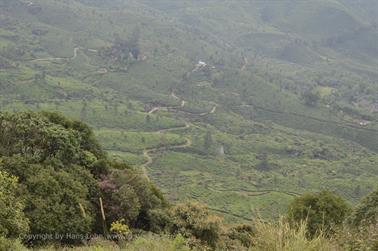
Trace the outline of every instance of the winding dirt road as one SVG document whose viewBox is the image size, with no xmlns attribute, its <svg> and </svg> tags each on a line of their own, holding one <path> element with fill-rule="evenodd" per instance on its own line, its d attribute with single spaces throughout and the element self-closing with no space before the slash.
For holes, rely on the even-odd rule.
<svg viewBox="0 0 378 251">
<path fill-rule="evenodd" d="M 159 151 L 164 150 L 170 150 L 174 149 L 187 148 L 192 146 L 192 140 L 188 138 L 187 138 L 185 143 L 180 145 L 162 146 L 162 147 L 146 149 L 143 152 L 143 156 L 148 160 L 143 164 L 141 166 L 142 170 L 145 177 L 149 180 L 148 171 L 147 172 L 147 167 L 153 163 L 153 159 L 151 155 L 152 154 Z M 180 130 L 189 128 L 192 125 L 186 121 L 185 126 L 169 128 L 165 129 L 161 129 L 155 132 L 155 133 L 160 134 L 173 130 Z M 175 109 L 178 107 L 171 107 L 165 106 L 167 107 L 157 106 L 159 107 L 154 107 L 149 111 L 146 113 L 151 114 L 152 114 L 162 109 Z M 172 91 L 170 95 L 174 98 L 178 100 L 181 100 L 181 107 L 185 107 L 186 101 L 182 99 L 181 99 L 176 95 L 174 91 Z M 215 104 L 211 111 L 198 114 L 201 116 L 204 116 L 215 113 L 217 108 L 217 104 L 216 106 Z"/>
<path fill-rule="evenodd" d="M 172 97 L 178 100 L 180 100 L 180 98 L 176 95 L 174 91 L 172 91 L 171 94 Z M 181 100 L 181 108 L 182 108 L 186 105 L 186 101 L 185 100 Z"/>
<path fill-rule="evenodd" d="M 162 150 L 171 150 L 175 149 L 188 148 L 192 146 L 192 141 L 190 138 L 186 138 L 186 142 L 183 144 L 177 145 L 163 146 L 155 148 L 146 149 L 143 151 L 143 155 L 147 160 L 145 163 L 141 165 L 144 176 L 149 180 L 150 180 L 148 174 L 147 167 L 154 162 L 153 161 L 151 154 Z M 162 129 L 155 132 L 159 134 L 172 130 L 186 129 L 190 127 L 190 123 L 186 123 L 185 126 L 179 127 L 170 128 L 166 129 Z"/>
<path fill-rule="evenodd" d="M 148 113 L 148 114 L 152 114 L 161 109 L 163 107 L 155 107 L 151 109 Z"/>
<path fill-rule="evenodd" d="M 157 107 L 153 107 L 146 113 L 151 114 L 152 114 L 160 110 L 165 109 L 177 109 L 177 106 L 155 106 Z M 180 107 L 183 108 L 184 108 L 187 103 L 188 102 L 184 100 L 179 98 L 175 93 L 173 90 L 169 95 L 178 100 L 181 100 L 181 104 Z M 215 113 L 217 108 L 217 105 L 214 105 L 212 109 L 208 112 L 199 113 L 198 115 L 201 116 L 203 116 Z M 185 111 L 188 113 L 191 113 L 187 111 Z"/>
<path fill-rule="evenodd" d="M 179 100 L 181 99 L 177 96 L 176 95 L 174 91 L 172 91 L 171 94 L 172 97 L 178 100 Z"/>
<path fill-rule="evenodd" d="M 174 91 L 172 91 L 171 94 L 172 97 L 178 100 L 180 100 L 180 98 L 176 95 Z M 181 108 L 182 108 L 186 105 L 186 101 L 185 100 L 181 100 Z"/>
<path fill-rule="evenodd" d="M 201 116 L 204 116 L 215 113 L 217 108 L 217 105 L 214 105 L 214 106 L 210 112 L 206 112 L 198 114 Z"/>
<path fill-rule="evenodd" d="M 192 140 L 188 138 L 187 138 L 185 143 L 180 145 L 163 146 L 161 147 L 146 149 L 143 152 L 143 156 L 148 160 L 143 164 L 141 165 L 142 171 L 146 179 L 150 180 L 148 174 L 147 167 L 153 163 L 153 159 L 151 155 L 152 154 L 159 151 L 164 150 L 168 150 L 184 148 L 190 147 L 192 144 Z M 154 133 L 161 134 L 169 131 L 186 129 L 190 127 L 191 125 L 187 122 L 186 121 L 185 126 L 175 127 L 171 128 L 161 129 Z M 148 114 L 152 114 L 162 109 L 177 108 L 175 107 L 162 107 L 158 106 L 160 107 L 153 107 L 149 112 L 148 110 Z M 174 98 L 178 100 L 180 100 L 180 98 L 172 91 L 170 95 Z M 186 102 L 185 100 L 181 100 L 181 107 L 185 106 Z"/>
</svg>

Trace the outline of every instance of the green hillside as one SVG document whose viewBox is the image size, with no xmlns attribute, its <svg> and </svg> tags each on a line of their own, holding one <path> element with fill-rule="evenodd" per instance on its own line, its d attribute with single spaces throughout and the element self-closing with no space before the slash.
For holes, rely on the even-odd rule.
<svg viewBox="0 0 378 251">
<path fill-rule="evenodd" d="M 378 63 L 376 1 L 367 4 L 344 0 L 300 1 L 228 1 L 113 0 L 105 1 L 67 0 L 63 1 L 45 0 L 26 1 L 20 0 L 0 0 L 0 107 L 2 111 L 56 111 L 88 123 L 111 159 L 121 160 L 142 170 L 160 187 L 171 202 L 193 200 L 207 203 L 212 210 L 222 214 L 230 221 L 244 221 L 253 217 L 255 209 L 269 219 L 284 212 L 293 199 L 306 191 L 328 189 L 339 192 L 353 204 L 378 185 Z"/>
</svg>

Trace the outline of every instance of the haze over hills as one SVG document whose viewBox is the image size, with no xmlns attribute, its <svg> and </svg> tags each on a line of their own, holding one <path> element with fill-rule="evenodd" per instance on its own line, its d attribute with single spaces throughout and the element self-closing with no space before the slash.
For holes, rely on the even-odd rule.
<svg viewBox="0 0 378 251">
<path fill-rule="evenodd" d="M 353 203 L 377 186 L 378 177 L 378 26 L 378 2 L 373 0 L 361 1 L 341 0 L 303 1 L 225 1 L 113 0 L 103 1 L 67 0 L 63 1 L 45 0 L 28 1 L 14 0 L 0 0 L 0 108 L 5 111 L 39 110 L 58 111 L 70 117 L 88 122 L 111 158 L 120 159 L 145 171 L 149 178 L 160 186 L 170 201 L 185 201 L 190 199 L 205 202 L 215 211 L 225 215 L 228 219 L 241 221 L 251 218 L 252 210 L 259 210 L 264 217 L 274 217 L 285 211 L 288 204 L 294 197 L 305 192 L 326 189 L 337 191 Z"/>
</svg>

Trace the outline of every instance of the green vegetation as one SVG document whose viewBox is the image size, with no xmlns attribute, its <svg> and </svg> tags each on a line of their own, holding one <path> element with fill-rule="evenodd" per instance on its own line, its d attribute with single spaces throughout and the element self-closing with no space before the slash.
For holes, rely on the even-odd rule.
<svg viewBox="0 0 378 251">
<path fill-rule="evenodd" d="M 295 199 L 289 207 L 287 219 L 280 219 L 276 225 L 256 218 L 248 224 L 231 225 L 224 221 L 222 217 L 212 213 L 208 207 L 196 202 L 192 202 L 170 205 L 156 186 L 138 169 L 133 168 L 124 163 L 110 160 L 97 142 L 93 132 L 86 124 L 66 118 L 56 113 L 42 113 L 25 112 L 21 113 L 0 113 L 0 202 L 2 206 L 2 216 L 0 222 L 0 247 L 5 250 L 26 250 L 20 241 L 28 246 L 43 250 L 59 250 L 59 246 L 70 244 L 78 245 L 85 240 L 89 241 L 87 246 L 76 248 L 80 250 L 106 250 L 110 248 L 116 250 L 162 250 L 163 246 L 172 250 L 289 250 L 330 250 L 338 245 L 350 250 L 355 247 L 367 248 L 376 246 L 376 191 L 364 198 L 351 214 L 348 206 L 342 198 L 328 191 L 312 194 L 306 194 Z M 368 231 L 374 237 L 361 235 L 361 230 Z"/>
<path fill-rule="evenodd" d="M 116 223 L 129 228 L 155 232 L 159 235 L 143 235 L 135 242 L 135 250 L 148 241 L 159 246 L 159 240 L 174 249 L 176 240 L 181 245 L 181 237 L 190 238 L 181 248 L 192 247 L 192 238 L 199 238 L 199 245 L 235 247 L 250 246 L 250 228 L 233 225 L 229 233 L 213 234 L 211 242 L 200 239 L 202 227 L 212 230 L 213 224 L 206 225 L 182 221 L 179 226 L 187 224 L 194 227 L 193 232 L 174 230 L 169 203 L 176 203 L 190 211 L 186 202 L 207 203 L 198 216 L 207 220 L 214 213 L 224 217 L 224 224 L 251 222 L 254 212 L 259 212 L 264 221 L 275 221 L 285 214 L 289 205 L 316 204 L 319 208 L 308 210 L 315 219 L 309 218 L 304 231 L 289 226 L 288 234 L 314 234 L 322 221 L 319 217 L 327 207 L 317 204 L 318 194 L 301 199 L 301 195 L 326 190 L 338 193 L 349 205 L 354 206 L 378 186 L 378 98 L 377 2 L 373 0 L 356 1 L 348 0 L 265 1 L 123 0 L 0 0 L 0 168 L 4 197 L 0 199 L 0 205 L 12 203 L 14 210 L 4 212 L 11 220 L 0 219 L 4 245 L 11 245 L 4 238 L 13 238 L 29 229 L 32 233 L 102 233 Z M 370 196 L 347 218 L 355 225 L 367 225 L 361 219 L 375 219 L 376 203 Z M 363 231 L 376 232 L 369 223 L 366 229 L 341 231 L 339 239 L 364 240 Z M 337 219 L 337 227 L 330 232 L 339 232 L 342 219 Z M 328 237 L 328 229 L 323 229 L 321 239 Z M 217 238 L 226 241 L 219 245 Z M 296 220 L 305 220 L 297 215 Z"/>
<path fill-rule="evenodd" d="M 378 218 L 378 190 L 376 190 L 368 195 L 362 199 L 360 203 L 356 206 L 356 208 L 353 213 L 348 219 L 348 223 L 353 226 L 355 226 L 372 225 L 377 224 Z"/>
<path fill-rule="evenodd" d="M 190 203 L 186 204 L 179 204 L 174 208 L 172 213 L 174 224 L 173 228 L 174 232 L 178 232 L 182 234 L 186 237 L 193 240 L 193 241 L 198 240 L 202 241 L 204 244 L 210 247 L 215 248 L 220 239 L 220 227 L 221 219 L 215 216 L 211 215 L 208 209 L 196 203 Z"/>
<path fill-rule="evenodd" d="M 350 209 L 344 200 L 328 191 L 323 191 L 318 194 L 306 194 L 294 200 L 290 206 L 288 212 L 290 220 L 294 223 L 298 223 L 307 222 L 307 231 L 310 235 L 315 236 L 318 232 L 322 232 L 328 235 L 336 227 L 341 225 L 348 214 Z"/>
<path fill-rule="evenodd" d="M 296 251 L 303 250 L 310 251 L 321 250 L 328 251 L 335 250 L 336 246 L 329 240 L 324 237 L 321 233 L 315 237 L 311 239 L 305 237 L 309 234 L 306 230 L 308 227 L 305 222 L 300 223 L 296 228 L 290 227 L 290 224 L 282 219 L 280 219 L 277 224 L 264 223 L 258 220 L 255 224 L 256 230 L 256 234 L 253 239 L 252 250 L 260 251 L 265 250 L 286 251 L 291 250 Z"/>
<path fill-rule="evenodd" d="M 250 217 L 251 209 L 260 211 L 264 217 L 274 218 L 283 213 L 293 197 L 304 192 L 325 189 L 337 191 L 353 204 L 376 187 L 378 158 L 376 99 L 378 95 L 375 82 L 376 71 L 374 14 L 370 14 L 368 5 L 356 5 L 348 1 L 317 1 L 270 3 L 259 1 L 240 3 L 204 1 L 137 1 L 88 1 L 70 0 L 66 1 L 40 0 L 30 2 L 21 0 L 8 1 L 2 0 L 0 12 L 0 110 L 5 111 L 55 111 L 89 124 L 111 160 L 123 161 L 136 168 L 140 166 L 161 189 L 170 201 L 196 200 L 208 203 L 211 210 L 223 213 L 227 220 L 241 222 Z"/>
<path fill-rule="evenodd" d="M 94 137 L 92 130 L 85 124 L 67 119 L 57 114 L 51 113 L 22 113 L 16 114 L 0 113 L 0 120 L 1 129 L 0 136 L 1 203 L 4 207 L 1 223 L 1 236 L 11 238 L 25 235 L 25 240 L 34 243 L 56 240 L 59 236 L 62 242 L 77 242 L 81 240 L 67 236 L 68 232 L 71 236 L 84 236 L 90 233 L 106 231 L 105 227 L 126 217 L 128 226 L 137 226 L 146 230 L 150 229 L 152 210 L 166 207 L 167 203 L 157 188 L 136 170 L 122 163 L 109 161 Z M 23 187 L 22 195 L 19 191 L 17 179 Z M 106 213 L 100 218 L 100 211 Z M 26 235 L 30 225 L 30 234 Z M 33 236 L 42 236 L 34 239 Z"/>
<path fill-rule="evenodd" d="M 0 171 L 0 203 L 2 210 L 0 220 L 0 236 L 4 237 L 13 238 L 17 238 L 19 235 L 24 234 L 29 230 L 28 226 L 28 222 L 23 212 L 25 207 L 24 203 L 19 198 L 20 194 L 20 188 L 16 177 L 8 175 L 6 172 Z"/>
</svg>

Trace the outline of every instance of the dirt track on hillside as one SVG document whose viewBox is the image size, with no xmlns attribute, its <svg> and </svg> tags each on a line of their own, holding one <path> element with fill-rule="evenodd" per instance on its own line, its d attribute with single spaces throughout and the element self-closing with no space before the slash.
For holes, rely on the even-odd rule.
<svg viewBox="0 0 378 251">
<path fill-rule="evenodd" d="M 143 164 L 141 165 L 144 176 L 149 180 L 148 171 L 147 172 L 147 167 L 153 163 L 153 159 L 151 155 L 153 153 L 155 153 L 164 150 L 171 150 L 175 149 L 188 148 L 192 146 L 192 141 L 190 138 L 186 138 L 186 142 L 184 144 L 174 145 L 163 146 L 154 148 L 146 149 L 143 152 L 143 156 L 148 160 Z M 190 123 L 186 123 L 185 126 L 179 127 L 170 128 L 166 129 L 162 129 L 155 132 L 160 134 L 167 131 L 172 130 L 185 129 L 190 127 Z"/>
</svg>

